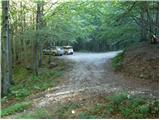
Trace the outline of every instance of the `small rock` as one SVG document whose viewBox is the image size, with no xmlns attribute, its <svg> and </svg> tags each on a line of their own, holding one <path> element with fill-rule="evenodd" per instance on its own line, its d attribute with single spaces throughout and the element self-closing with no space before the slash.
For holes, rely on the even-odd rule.
<svg viewBox="0 0 160 120">
<path fill-rule="evenodd" d="M 49 68 L 53 68 L 57 66 L 57 64 L 53 62 L 52 61 L 49 65 Z"/>
<path fill-rule="evenodd" d="M 140 78 L 143 78 L 145 76 L 142 74 L 141 73 Z"/>
</svg>

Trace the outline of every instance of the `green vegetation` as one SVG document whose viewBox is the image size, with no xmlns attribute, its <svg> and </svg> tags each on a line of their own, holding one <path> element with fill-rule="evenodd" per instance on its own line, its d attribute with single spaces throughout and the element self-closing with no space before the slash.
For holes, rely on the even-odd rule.
<svg viewBox="0 0 160 120">
<path fill-rule="evenodd" d="M 31 68 L 31 72 L 38 76 L 39 70 L 42 65 L 43 57 L 43 49 L 52 46 L 59 46 L 72 45 L 75 51 L 85 50 L 89 51 L 98 52 L 122 49 L 134 43 L 138 43 L 140 41 L 145 41 L 150 40 L 154 34 L 156 39 L 159 32 L 158 26 L 159 22 L 159 1 L 127 1 L 123 2 L 119 1 L 108 1 L 102 0 L 98 1 L 78 0 L 58 0 L 57 2 L 53 1 L 43 0 L 36 0 L 32 1 L 28 0 L 20 0 L 19 2 L 12 0 L 4 0 L 1 2 L 2 20 L 2 77 L 2 96 L 7 95 L 10 87 L 14 81 L 12 75 L 12 67 L 19 67 L 19 64 L 25 68 L 29 65 Z M 18 76 L 23 78 L 23 74 Z"/>
<path fill-rule="evenodd" d="M 16 119 L 37 119 L 35 118 L 43 119 L 47 119 L 52 118 L 50 116 L 52 115 L 50 114 L 49 113 L 46 109 L 41 108 L 37 110 L 36 110 L 32 113 L 28 113 L 17 117 Z"/>
<path fill-rule="evenodd" d="M 65 67 L 60 63 L 55 63 L 59 66 L 54 69 L 48 69 L 52 66 L 43 65 L 44 58 L 43 55 L 43 49 L 48 47 L 59 46 L 72 45 L 75 51 L 79 51 L 83 50 L 95 52 L 100 52 L 123 49 L 134 43 L 137 43 L 141 41 L 150 42 L 154 35 L 154 41 L 158 38 L 159 32 L 159 1 L 123 1 L 123 2 L 115 0 L 111 1 L 101 0 L 56 0 L 21 0 L 17 1 L 13 0 L 2 0 L 0 4 L 1 6 L 1 23 L 2 61 L 2 87 L 1 92 L 3 97 L 1 101 L 4 107 L 2 111 L 2 116 L 21 111 L 24 106 L 19 104 L 13 104 L 16 102 L 23 102 L 28 95 L 33 95 L 50 87 L 56 86 L 59 82 L 55 78 L 62 76 Z M 131 105 L 132 101 L 124 96 L 117 96 L 112 98 L 105 104 L 99 104 L 83 113 L 79 114 L 78 118 L 89 118 L 106 117 L 105 115 L 113 117 L 113 115 L 121 115 L 122 118 L 146 118 L 150 115 L 154 117 L 154 113 L 151 115 L 153 105 L 143 102 L 139 104 L 133 102 L 135 106 Z M 115 70 L 121 70 L 124 54 L 123 52 L 113 59 L 112 64 Z M 64 118 L 67 117 L 67 111 L 73 108 L 76 109 L 80 106 L 75 106 L 69 104 L 69 106 L 62 107 L 58 112 L 56 116 Z M 39 115 L 44 112 L 43 110 L 36 113 L 36 117 L 44 117 Z M 154 111 L 156 116 L 158 111 Z M 74 117 L 73 113 L 71 117 Z"/>
<path fill-rule="evenodd" d="M 56 118 L 60 118 L 62 119 L 67 118 L 69 117 L 67 116 L 72 114 L 71 111 L 80 107 L 81 106 L 77 103 L 69 102 L 71 103 L 68 103 L 64 105 L 59 105 L 56 111 L 48 110 L 44 108 L 41 108 L 33 111 L 27 114 L 24 114 L 17 117 L 17 118 L 24 119 L 30 118 L 35 119 L 37 118 L 42 119 L 48 119 L 53 118 L 51 119 Z M 71 118 L 73 117 L 72 115 Z"/>
<path fill-rule="evenodd" d="M 120 53 L 115 57 L 112 59 L 112 65 L 114 70 L 116 71 L 121 69 L 123 64 L 124 52 Z"/>
<path fill-rule="evenodd" d="M 13 97 L 15 97 L 17 99 L 22 99 L 29 95 L 42 91 L 50 87 L 53 87 L 57 85 L 58 83 L 58 81 L 54 79 L 62 75 L 63 72 L 61 71 L 56 71 L 43 68 L 43 69 L 39 75 L 40 76 L 36 76 L 32 74 L 28 74 L 27 76 L 22 76 L 24 77 L 20 82 L 19 77 L 20 72 L 18 73 L 19 74 L 15 73 L 15 78 L 18 78 L 18 81 L 15 80 L 15 85 L 10 88 L 10 92 L 11 91 L 8 96 L 10 97 L 8 98 Z M 26 74 L 27 73 L 22 73 L 26 70 L 21 70 L 22 74 Z M 19 76 L 16 76 L 17 74 Z"/>
<path fill-rule="evenodd" d="M 68 115 L 72 115 L 72 110 L 74 110 L 81 107 L 80 106 L 78 103 L 69 102 L 71 103 L 68 103 L 59 107 L 59 108 L 55 113 L 56 117 L 59 118 L 63 119 L 68 117 Z M 71 118 L 73 117 L 71 116 L 70 116 Z"/>
<path fill-rule="evenodd" d="M 101 103 L 95 105 L 86 112 L 89 113 L 89 115 L 96 115 L 96 118 L 104 118 L 108 117 L 113 118 L 127 118 L 132 119 L 134 118 L 139 119 L 151 117 L 156 118 L 158 118 L 159 109 L 158 107 L 158 103 L 157 101 L 147 100 L 144 98 L 136 97 L 132 97 L 128 98 L 127 95 L 128 94 L 118 94 L 108 97 L 104 98 L 106 99 L 106 103 Z"/>
<path fill-rule="evenodd" d="M 7 109 L 7 112 L 4 112 L 3 115 L 4 116 L 8 115 L 13 114 L 17 112 L 19 112 L 19 108 L 21 110 L 19 107 L 21 104 L 16 102 L 19 102 L 24 101 L 27 96 L 32 95 L 36 93 L 38 93 L 47 89 L 51 87 L 55 87 L 60 81 L 56 80 L 58 79 L 55 79 L 63 75 L 63 72 L 65 68 L 66 67 L 64 62 L 60 61 L 60 62 L 55 59 L 55 63 L 56 61 L 58 64 L 56 67 L 51 69 L 47 68 L 47 67 L 46 63 L 40 70 L 39 76 L 37 76 L 31 73 L 30 70 L 28 70 L 22 67 L 15 68 L 13 76 L 14 81 L 14 85 L 11 86 L 9 94 L 1 99 L 2 106 L 6 106 L 2 108 L 2 111 L 6 111 Z M 11 109 L 15 107 L 17 107 L 18 104 L 18 109 L 17 111 L 17 109 L 10 113 L 10 111 L 9 110 L 9 114 L 7 113 L 11 106 Z M 9 104 L 11 101 L 11 105 L 7 105 L 9 101 Z M 22 106 L 23 108 L 23 102 L 22 102 Z"/>
<path fill-rule="evenodd" d="M 137 119 L 154 118 L 158 118 L 159 110 L 159 105 L 158 101 L 150 99 L 142 98 L 143 97 L 130 96 L 126 93 L 118 93 L 113 95 L 101 98 L 102 99 L 101 102 L 96 102 L 98 103 L 94 104 L 83 105 L 78 102 L 71 102 L 60 105 L 54 111 L 45 109 L 34 111 L 32 112 L 34 113 L 25 114 L 21 116 L 17 117 L 20 118 L 58 118 L 62 119 L 67 118 L 74 119 L 72 118 L 83 119 L 93 119 L 112 118 L 122 118 Z M 76 113 L 72 113 L 72 110 L 76 111 L 74 112 Z"/>
<path fill-rule="evenodd" d="M 6 108 L 1 110 L 1 117 L 2 117 L 6 116 L 11 115 L 17 112 L 21 112 L 30 107 L 31 106 L 31 102 L 20 102 L 22 103 L 17 103 Z"/>
</svg>

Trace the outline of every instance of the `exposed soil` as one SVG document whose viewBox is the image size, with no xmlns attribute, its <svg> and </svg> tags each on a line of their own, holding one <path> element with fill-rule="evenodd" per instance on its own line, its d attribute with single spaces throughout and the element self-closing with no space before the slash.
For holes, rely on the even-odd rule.
<svg viewBox="0 0 160 120">
<path fill-rule="evenodd" d="M 120 70 L 125 74 L 129 76 L 133 76 L 133 77 L 155 81 L 158 81 L 159 79 L 159 48 L 158 44 L 140 43 L 142 44 L 137 45 L 126 50 L 125 54 L 124 55 L 123 69 Z"/>
<path fill-rule="evenodd" d="M 80 98 L 81 100 L 86 96 L 89 98 L 92 98 L 92 96 L 98 96 L 105 95 L 109 94 L 113 92 L 127 91 L 129 93 L 133 95 L 138 95 L 146 97 L 157 98 L 158 98 L 158 85 L 157 81 L 152 82 L 139 79 L 135 79 L 130 77 L 123 77 L 123 75 L 113 72 L 111 65 L 111 58 L 112 58 L 122 51 L 115 51 L 117 52 L 97 53 L 76 53 L 73 55 L 58 57 L 60 59 L 64 59 L 70 63 L 72 63 L 71 68 L 67 70 L 64 76 L 65 77 L 60 78 L 62 82 L 63 81 L 61 85 L 55 88 L 51 88 L 44 92 L 33 96 L 30 96 L 29 99 L 33 101 L 33 108 L 27 111 L 23 112 L 25 115 L 25 112 L 30 112 L 35 109 L 40 108 L 53 108 L 55 103 L 59 102 L 62 103 L 71 100 Z M 15 114 L 14 116 L 9 116 L 9 118 L 15 118 Z"/>
</svg>

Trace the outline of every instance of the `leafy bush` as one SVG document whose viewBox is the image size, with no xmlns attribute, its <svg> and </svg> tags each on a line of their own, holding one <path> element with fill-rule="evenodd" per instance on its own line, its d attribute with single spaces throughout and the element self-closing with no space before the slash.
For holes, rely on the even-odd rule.
<svg viewBox="0 0 160 120">
<path fill-rule="evenodd" d="M 123 93 L 119 93 L 121 94 L 116 94 L 112 96 L 108 97 L 108 98 L 111 102 L 112 104 L 116 104 L 117 105 L 121 103 L 123 101 L 127 99 L 127 94 Z M 107 99 L 107 98 L 106 97 L 106 99 Z"/>
<path fill-rule="evenodd" d="M 30 93 L 31 92 L 27 89 L 23 88 L 15 91 L 13 91 L 15 90 L 11 91 L 12 95 L 15 95 L 16 99 L 20 99 L 25 97 L 29 95 Z"/>
<path fill-rule="evenodd" d="M 31 102 L 20 102 L 22 103 L 18 103 L 10 106 L 1 110 L 1 117 L 13 114 L 17 112 L 20 112 L 26 109 L 30 106 L 31 106 Z"/>
</svg>

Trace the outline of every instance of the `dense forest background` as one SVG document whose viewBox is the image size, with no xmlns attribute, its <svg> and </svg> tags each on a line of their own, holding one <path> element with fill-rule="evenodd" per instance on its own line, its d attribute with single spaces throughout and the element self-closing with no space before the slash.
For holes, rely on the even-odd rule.
<svg viewBox="0 0 160 120">
<path fill-rule="evenodd" d="M 26 68 L 26 67 L 31 66 L 31 68 L 36 75 L 38 75 L 38 68 L 41 66 L 43 53 L 42 52 L 43 48 L 49 45 L 56 45 L 60 46 L 65 45 L 72 45 L 75 51 L 80 51 L 85 50 L 94 52 L 98 52 L 114 50 L 118 50 L 126 47 L 132 44 L 137 42 L 144 41 L 149 42 L 153 34 L 154 35 L 158 36 L 159 10 L 159 5 L 158 1 L 125 1 L 121 2 L 115 1 L 83 1 L 75 0 L 65 1 L 57 0 L 59 1 L 43 0 L 32 1 L 26 0 L 19 0 L 15 1 L 11 0 L 9 1 L 2 1 L 1 7 L 2 13 L 1 12 L 2 20 L 2 79 L 2 93 L 6 94 L 10 85 L 14 81 L 12 78 L 12 74 L 13 70 L 16 66 L 21 65 Z"/>
</svg>

